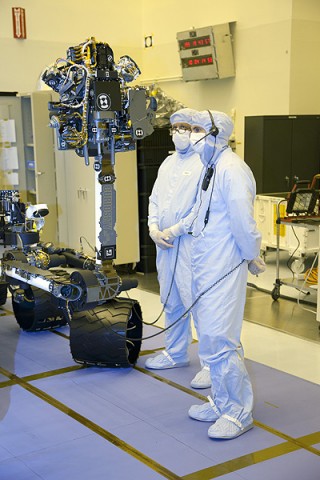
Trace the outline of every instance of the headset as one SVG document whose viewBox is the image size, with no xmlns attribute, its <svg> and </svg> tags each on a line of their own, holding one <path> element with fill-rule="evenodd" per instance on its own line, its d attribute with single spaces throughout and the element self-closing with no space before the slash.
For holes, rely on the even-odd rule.
<svg viewBox="0 0 320 480">
<path fill-rule="evenodd" d="M 215 124 L 213 116 L 210 110 L 207 110 L 208 113 L 210 117 L 211 123 L 211 127 L 208 133 L 207 133 L 196 142 L 194 143 L 196 144 L 203 140 L 204 139 L 208 136 L 211 135 L 215 137 L 219 134 L 219 130 L 217 126 Z"/>
<path fill-rule="evenodd" d="M 201 189 L 206 192 L 213 176 L 212 188 L 211 189 L 209 204 L 208 208 L 206 212 L 204 221 L 204 225 L 199 235 L 196 236 L 196 237 L 202 234 L 209 220 L 210 208 L 212 197 L 215 180 L 216 170 L 216 166 L 210 165 L 210 161 L 203 179 Z M 205 138 L 210 135 L 214 136 L 216 142 L 216 138 L 219 133 L 219 129 L 215 124 L 213 116 L 210 110 L 207 110 L 211 121 L 211 127 L 208 133 L 205 134 L 201 139 L 196 142 L 197 143 Z M 198 212 L 192 223 L 191 228 L 193 224 L 198 217 L 202 202 L 202 199 L 199 206 Z M 193 235 L 192 231 L 187 232 L 192 235 Z M 213 158 L 213 153 L 212 156 Z"/>
<path fill-rule="evenodd" d="M 214 175 L 209 205 L 210 207 L 212 195 L 214 182 L 215 178 L 215 166 L 210 164 L 212 158 L 211 158 L 208 165 L 202 181 L 201 188 L 201 192 L 198 210 L 189 228 L 188 234 L 194 236 L 192 231 L 192 227 L 194 223 L 198 217 L 202 204 L 202 192 L 207 190 L 211 181 L 211 180 Z M 216 142 L 216 136 L 218 135 L 219 131 L 214 122 L 213 116 L 209 110 L 207 110 L 210 117 L 211 123 L 211 127 L 208 133 L 207 133 L 194 143 L 195 145 L 201 141 L 209 135 L 213 135 Z M 209 218 L 209 207 L 206 213 L 204 222 L 204 226 L 201 232 L 196 237 L 202 234 L 203 230 L 206 226 L 208 222 Z M 213 153 L 212 156 L 213 158 Z"/>
<path fill-rule="evenodd" d="M 211 123 L 211 127 L 208 133 L 205 134 L 201 139 L 196 142 L 197 143 L 205 138 L 210 135 L 214 136 L 216 140 L 216 136 L 220 133 L 218 128 L 215 124 L 213 116 L 210 110 L 207 110 L 208 113 L 210 117 Z M 205 175 L 203 179 L 202 186 L 202 190 L 206 191 L 207 190 L 211 180 L 214 171 L 213 167 L 209 164 Z"/>
<path fill-rule="evenodd" d="M 215 137 L 219 134 L 219 130 L 217 126 L 215 124 L 213 116 L 210 110 L 207 110 L 210 117 L 210 118 L 212 125 L 210 130 L 208 134 L 208 135 L 210 134 Z"/>
</svg>

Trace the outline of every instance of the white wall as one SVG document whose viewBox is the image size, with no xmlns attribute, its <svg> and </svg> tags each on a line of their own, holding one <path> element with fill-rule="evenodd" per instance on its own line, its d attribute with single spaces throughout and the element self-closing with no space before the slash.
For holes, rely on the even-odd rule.
<svg viewBox="0 0 320 480">
<path fill-rule="evenodd" d="M 114 51 L 116 61 L 122 54 L 129 54 L 135 59 L 142 71 L 139 83 L 155 82 L 169 95 L 191 107 L 199 109 L 212 108 L 230 113 L 235 108 L 235 129 L 238 153 L 243 157 L 243 140 L 244 116 L 265 114 L 320 113 L 320 92 L 318 86 L 320 63 L 317 59 L 320 43 L 320 0 L 203 0 L 195 6 L 195 1 L 186 0 L 182 3 L 166 0 L 153 4 L 148 0 L 124 0 L 117 2 L 98 0 L 90 4 L 77 0 L 21 0 L 18 5 L 26 9 L 27 31 L 27 40 L 13 40 L 11 10 L 15 4 L 8 0 L 2 0 L 0 4 L 0 57 L 2 68 L 0 80 L 0 91 L 30 91 L 36 89 L 38 77 L 43 68 L 60 56 L 65 56 L 68 46 L 79 44 L 94 35 L 98 41 L 109 42 Z M 218 24 L 235 21 L 234 43 L 236 74 L 234 78 L 186 83 L 182 81 L 176 36 L 178 31 Z M 144 36 L 153 34 L 154 46 L 148 49 L 144 48 Z"/>
<path fill-rule="evenodd" d="M 235 127 L 238 154 L 243 155 L 243 138 L 244 116 L 264 114 L 289 114 L 289 85 L 292 0 L 223 0 L 202 0 L 195 9 L 193 1 L 187 0 L 177 9 L 178 4 L 168 0 L 163 0 L 157 4 L 156 13 L 148 8 L 148 0 L 143 0 L 143 23 L 144 33 L 148 35 L 153 34 L 154 46 L 144 50 L 143 65 L 143 80 L 157 83 L 166 93 L 192 108 L 201 109 L 213 108 L 231 114 L 232 109 L 236 110 Z M 223 23 L 236 21 L 234 36 L 234 49 L 236 68 L 236 77 L 227 79 L 187 82 L 177 79 L 181 75 L 176 32 Z"/>
<path fill-rule="evenodd" d="M 59 57 L 65 57 L 68 47 L 84 42 L 88 38 L 93 36 L 99 41 L 109 43 L 114 52 L 116 62 L 121 55 L 127 54 L 131 56 L 139 63 L 142 54 L 141 27 L 141 0 L 134 1 L 124 0 L 117 2 L 99 0 L 89 3 L 82 0 L 21 0 L 14 2 L 7 0 L 0 0 L 0 56 L 1 66 L 0 91 L 9 91 L 28 92 L 36 89 L 39 75 L 46 66 L 52 63 Z M 11 8 L 18 6 L 26 10 L 27 40 L 13 39 L 12 12 Z"/>
<path fill-rule="evenodd" d="M 293 4 L 292 25 L 292 45 L 290 79 L 290 100 L 289 113 L 294 114 L 320 114 L 320 90 L 319 86 L 320 70 L 319 54 L 320 48 L 320 4 L 319 0 L 294 0 Z"/>
</svg>

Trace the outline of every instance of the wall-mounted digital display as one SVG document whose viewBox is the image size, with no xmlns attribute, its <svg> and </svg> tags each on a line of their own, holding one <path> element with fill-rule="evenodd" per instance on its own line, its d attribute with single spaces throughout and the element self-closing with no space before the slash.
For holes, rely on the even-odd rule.
<svg viewBox="0 0 320 480">
<path fill-rule="evenodd" d="M 226 23 L 221 25 L 198 28 L 177 33 L 177 37 L 183 80 L 187 81 L 224 78 L 234 76 L 234 67 L 233 52 L 231 43 L 230 24 Z"/>
<path fill-rule="evenodd" d="M 212 65 L 213 63 L 213 59 L 212 55 L 208 54 L 210 55 L 205 55 L 193 57 L 184 58 L 181 60 L 182 64 L 182 68 L 196 67 L 197 66 Z"/>
<path fill-rule="evenodd" d="M 199 47 L 199 48 L 207 46 L 209 46 L 213 43 L 209 35 L 208 35 L 200 37 L 187 39 L 179 41 L 179 49 L 182 50 L 186 50 Z"/>
</svg>

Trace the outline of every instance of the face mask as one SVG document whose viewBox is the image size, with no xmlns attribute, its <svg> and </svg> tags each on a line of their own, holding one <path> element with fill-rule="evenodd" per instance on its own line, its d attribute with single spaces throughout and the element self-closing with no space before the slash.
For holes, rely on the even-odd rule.
<svg viewBox="0 0 320 480">
<path fill-rule="evenodd" d="M 189 147 L 190 143 L 190 134 L 187 132 L 186 132 L 182 134 L 178 133 L 174 133 L 172 136 L 172 139 L 174 143 L 177 150 L 179 151 L 183 151 L 187 149 Z"/>
<path fill-rule="evenodd" d="M 203 152 L 205 145 L 205 138 L 203 138 L 205 134 L 206 133 L 201 132 L 199 133 L 191 133 L 190 138 L 190 142 L 194 151 L 199 154 L 200 154 Z"/>
</svg>

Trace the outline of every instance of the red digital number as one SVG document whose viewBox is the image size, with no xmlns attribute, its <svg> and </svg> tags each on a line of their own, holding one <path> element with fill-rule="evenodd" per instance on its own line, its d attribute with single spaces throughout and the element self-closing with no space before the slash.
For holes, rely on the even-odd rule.
<svg viewBox="0 0 320 480">
<path fill-rule="evenodd" d="M 207 36 L 206 36 L 194 38 L 190 40 L 183 40 L 179 41 L 180 50 L 181 49 L 189 49 L 197 47 L 202 47 L 206 46 L 211 45 L 211 40 L 209 35 Z"/>
<path fill-rule="evenodd" d="M 204 55 L 206 56 L 201 56 L 183 59 L 182 62 L 182 64 L 183 68 L 199 66 L 204 66 L 209 64 L 213 64 L 213 59 L 212 55 Z"/>
</svg>

